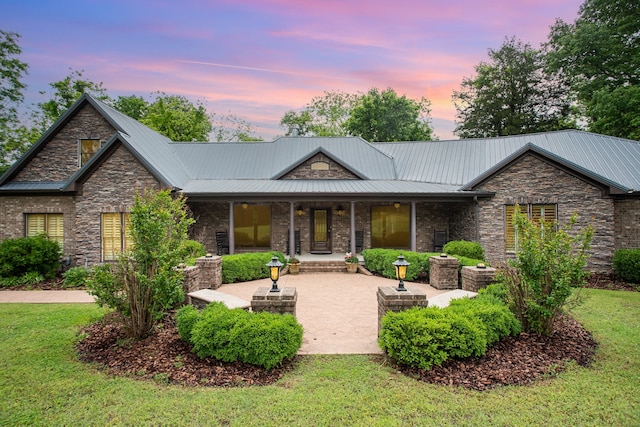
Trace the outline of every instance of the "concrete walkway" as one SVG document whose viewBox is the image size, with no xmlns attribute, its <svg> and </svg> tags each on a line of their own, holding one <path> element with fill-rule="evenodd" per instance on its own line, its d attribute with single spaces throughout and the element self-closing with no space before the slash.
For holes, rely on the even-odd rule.
<svg viewBox="0 0 640 427">
<path fill-rule="evenodd" d="M 303 344 L 299 354 L 372 354 L 381 352 L 377 342 L 377 323 L 378 309 L 376 293 L 379 286 L 397 286 L 397 281 L 363 274 L 331 273 L 283 275 L 278 282 L 279 287 L 296 287 L 298 294 L 296 313 L 297 318 L 304 328 Z M 84 291 L 66 290 L 64 291 L 0 291 L 0 303 L 92 303 L 95 299 Z M 420 290 L 426 294 L 430 305 L 446 306 L 451 297 L 463 297 L 469 295 L 465 291 L 457 290 L 448 292 L 437 290 L 426 284 L 404 283 L 407 288 Z M 254 281 L 225 285 L 216 290 L 250 301 L 252 296 L 259 287 L 271 287 L 271 282 L 268 278 Z"/>
</svg>

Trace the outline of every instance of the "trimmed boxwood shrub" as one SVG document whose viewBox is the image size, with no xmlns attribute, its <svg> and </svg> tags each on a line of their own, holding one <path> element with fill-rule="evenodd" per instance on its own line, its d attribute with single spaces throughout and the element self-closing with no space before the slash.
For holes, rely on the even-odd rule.
<svg viewBox="0 0 640 427">
<path fill-rule="evenodd" d="M 93 270 L 83 267 L 73 267 L 66 271 L 62 274 L 63 278 L 63 284 L 65 288 L 81 287 L 85 286 L 88 279 L 90 279 Z"/>
<path fill-rule="evenodd" d="M 484 260 L 484 251 L 481 245 L 477 242 L 468 241 L 462 240 L 457 240 L 446 243 L 443 247 L 443 252 L 447 253 L 447 254 L 456 256 L 476 259 L 480 260 Z"/>
<path fill-rule="evenodd" d="M 613 268 L 616 276 L 623 280 L 631 283 L 640 284 L 640 248 L 636 249 L 620 249 L 615 252 L 613 258 Z"/>
<path fill-rule="evenodd" d="M 271 260 L 274 253 L 283 264 L 286 265 L 285 256 L 280 252 L 256 252 L 254 253 L 247 253 L 222 256 L 222 283 L 226 284 L 256 280 L 269 277 L 269 272 L 266 264 Z"/>
<path fill-rule="evenodd" d="M 429 257 L 439 254 L 431 253 L 421 253 L 403 250 L 393 249 L 365 249 L 362 253 L 366 268 L 370 271 L 392 279 L 396 278 L 395 268 L 392 263 L 396 261 L 399 255 L 403 255 L 410 264 L 407 270 L 406 281 L 415 281 L 421 274 L 426 273 L 428 276 L 429 270 Z"/>
<path fill-rule="evenodd" d="M 505 304 L 492 302 L 496 298 L 492 295 L 478 299 L 467 299 L 453 300 L 451 306 L 441 309 L 436 307 L 414 308 L 400 312 L 388 312 L 382 319 L 379 340 L 380 347 L 393 359 L 403 364 L 428 370 L 434 365 L 440 365 L 449 358 L 460 358 L 485 355 L 488 346 L 507 336 L 520 334 L 521 329 L 520 324 Z"/>
<path fill-rule="evenodd" d="M 180 257 L 185 264 L 190 265 L 194 265 L 197 258 L 201 257 L 206 255 L 206 251 L 203 244 L 195 240 L 186 240 L 181 244 L 180 251 Z"/>
<path fill-rule="evenodd" d="M 176 320 L 179 336 L 192 345 L 194 352 L 201 358 L 212 357 L 221 361 L 230 362 L 239 361 L 271 369 L 281 364 L 283 360 L 294 357 L 302 344 L 303 329 L 294 316 L 289 314 L 274 314 L 267 312 L 252 313 L 239 309 L 230 310 L 223 303 L 210 303 L 201 313 L 192 306 L 186 306 L 177 311 Z"/>
<path fill-rule="evenodd" d="M 21 277 L 28 273 L 38 273 L 47 278 L 54 278 L 60 266 L 61 250 L 57 242 L 49 240 L 42 236 L 38 236 L 3 240 L 0 244 L 0 277 Z"/>
</svg>

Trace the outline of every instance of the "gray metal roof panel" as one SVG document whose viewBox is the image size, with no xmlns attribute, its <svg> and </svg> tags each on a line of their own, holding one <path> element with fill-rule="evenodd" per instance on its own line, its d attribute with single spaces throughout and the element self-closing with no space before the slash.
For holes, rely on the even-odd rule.
<svg viewBox="0 0 640 427">
<path fill-rule="evenodd" d="M 0 191 L 60 191 L 64 186 L 66 182 L 54 181 L 41 182 L 29 181 L 22 181 L 14 182 L 16 181 L 6 183 L 0 186 Z"/>
</svg>

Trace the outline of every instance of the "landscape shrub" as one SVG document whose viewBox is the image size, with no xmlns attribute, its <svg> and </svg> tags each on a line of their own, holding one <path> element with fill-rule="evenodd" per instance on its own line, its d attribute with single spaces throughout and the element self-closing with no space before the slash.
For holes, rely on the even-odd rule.
<svg viewBox="0 0 640 427">
<path fill-rule="evenodd" d="M 479 290 L 476 299 L 483 300 L 487 300 L 491 302 L 497 303 L 501 303 L 506 304 L 507 294 L 506 289 L 502 283 L 493 283 Z"/>
<path fill-rule="evenodd" d="M 259 252 L 228 255 L 222 256 L 222 283 L 226 284 L 256 280 L 269 277 L 269 271 L 266 264 L 271 261 L 273 255 L 275 254 L 284 267 L 286 263 L 284 255 L 280 252 L 275 251 L 273 252 Z"/>
<path fill-rule="evenodd" d="M 640 248 L 635 249 L 620 249 L 615 252 L 613 258 L 613 268 L 617 277 L 623 280 L 631 283 L 640 284 Z"/>
<path fill-rule="evenodd" d="M 201 319 L 201 312 L 192 305 L 185 305 L 179 309 L 176 313 L 176 327 L 181 338 L 185 341 L 190 343 L 191 341 L 192 329 L 196 322 Z"/>
<path fill-rule="evenodd" d="M 490 301 L 493 296 L 483 299 L 466 299 L 453 300 L 451 305 L 443 309 L 437 307 L 415 308 L 399 312 L 388 312 L 382 319 L 379 340 L 380 347 L 393 359 L 403 364 L 428 370 L 434 365 L 440 365 L 449 358 L 463 358 L 471 356 L 480 356 L 486 353 L 488 346 L 510 335 L 518 335 L 521 330 L 520 323 L 504 304 Z"/>
<path fill-rule="evenodd" d="M 178 331 L 182 339 L 192 344 L 194 352 L 201 358 L 210 357 L 227 362 L 239 361 L 263 367 L 268 370 L 295 356 L 302 343 L 303 329 L 294 316 L 289 314 L 275 314 L 267 312 L 252 313 L 239 309 L 230 310 L 223 303 L 211 303 L 201 312 L 191 306 L 185 306 L 178 311 L 176 319 Z"/>
<path fill-rule="evenodd" d="M 443 252 L 444 252 L 450 255 L 454 255 L 463 257 L 476 259 L 480 260 L 484 260 L 484 251 L 481 245 L 477 242 L 461 240 L 456 240 L 446 243 L 443 247 Z"/>
<path fill-rule="evenodd" d="M 54 278 L 60 266 L 61 250 L 59 244 L 42 236 L 8 239 L 0 242 L 0 277 L 21 277 L 28 273 L 36 272 L 46 278 Z"/>
<path fill-rule="evenodd" d="M 194 265 L 197 258 L 201 257 L 206 255 L 206 251 L 203 244 L 195 240 L 186 240 L 180 245 L 179 256 L 186 265 Z"/>
<path fill-rule="evenodd" d="M 40 282 L 44 280 L 44 276 L 39 273 L 35 272 L 29 272 L 17 277 L 0 277 L 0 287 L 5 287 L 24 286 L 33 285 Z"/>
<path fill-rule="evenodd" d="M 85 286 L 87 281 L 90 277 L 92 273 L 92 270 L 84 267 L 73 267 L 66 271 L 62 274 L 63 278 L 63 287 L 68 288 L 82 287 Z"/>
<path fill-rule="evenodd" d="M 370 271 L 381 275 L 388 278 L 395 279 L 396 275 L 395 268 L 393 264 L 397 259 L 399 255 L 403 255 L 406 261 L 410 263 L 407 269 L 407 275 L 405 280 L 410 281 L 414 281 L 422 274 L 428 275 L 429 271 L 429 257 L 439 254 L 431 253 L 421 253 L 403 250 L 393 249 L 365 249 L 362 253 L 366 268 Z"/>
</svg>

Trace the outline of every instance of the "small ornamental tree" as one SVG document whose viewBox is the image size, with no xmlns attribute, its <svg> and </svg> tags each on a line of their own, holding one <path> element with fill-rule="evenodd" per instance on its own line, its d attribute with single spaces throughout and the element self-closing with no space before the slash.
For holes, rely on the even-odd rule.
<svg viewBox="0 0 640 427">
<path fill-rule="evenodd" d="M 160 319 L 171 309 L 183 300 L 184 294 L 182 289 L 183 275 L 181 270 L 175 268 L 182 260 L 183 244 L 187 237 L 188 227 L 195 222 L 188 214 L 184 197 L 172 197 L 169 190 L 157 192 L 147 191 L 142 195 L 136 195 L 131 215 L 130 233 L 132 241 L 132 250 L 120 255 L 116 263 L 97 267 L 89 286 L 91 293 L 97 297 L 98 304 L 112 308 L 121 314 L 132 338 L 140 339 L 150 334 L 156 321 Z"/>
<path fill-rule="evenodd" d="M 525 215 L 516 210 L 514 218 L 518 241 L 518 249 L 517 256 L 502 273 L 502 280 L 507 290 L 507 303 L 526 331 L 548 335 L 553 332 L 553 324 L 565 305 L 574 288 L 583 286 L 588 273 L 584 270 L 594 230 L 589 226 L 576 232 L 572 230 L 577 222 L 577 216 L 573 215 L 568 224 L 560 226 L 556 223 L 543 222 L 539 223 L 531 220 Z"/>
</svg>

